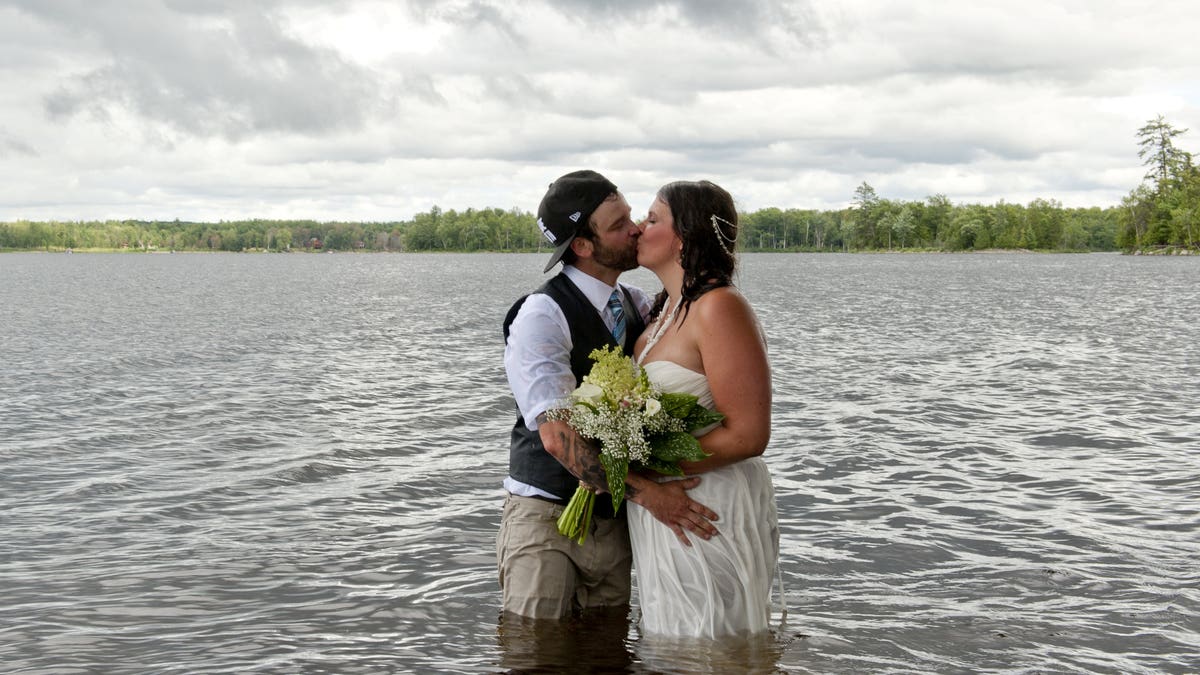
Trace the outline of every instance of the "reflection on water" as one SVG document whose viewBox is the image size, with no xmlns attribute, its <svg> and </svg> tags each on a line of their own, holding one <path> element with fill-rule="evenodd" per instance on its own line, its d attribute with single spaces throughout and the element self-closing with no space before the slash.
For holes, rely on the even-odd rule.
<svg viewBox="0 0 1200 675">
<path fill-rule="evenodd" d="M 1189 309 L 1200 302 L 1200 260 L 1087 255 L 746 255 L 740 284 L 766 327 L 774 376 L 774 432 L 768 455 L 779 506 L 788 620 L 759 642 L 688 643 L 643 637 L 630 615 L 542 626 L 500 618 L 494 556 L 512 407 L 501 365 L 500 321 L 511 299 L 540 283 L 543 255 L 83 255 L 0 255 L 0 339 L 6 354 L 0 373 L 0 589 L 0 658 L 6 672 L 205 673 L 551 672 L 560 669 L 624 672 L 1194 672 L 1200 660 L 1200 411 L 1200 332 Z M 652 277 L 638 270 L 629 278 L 654 288 Z"/>
<path fill-rule="evenodd" d="M 716 640 L 706 640 L 644 636 L 636 642 L 635 649 L 640 665 L 639 672 L 721 675 L 731 673 L 764 674 L 778 672 L 778 667 L 786 646 L 786 633 L 772 633 L 748 637 L 729 637 Z"/>
<path fill-rule="evenodd" d="M 728 637 L 716 640 L 685 639 L 641 635 L 637 629 L 636 613 L 626 609 L 603 612 L 594 612 L 560 621 L 530 619 L 506 613 L 501 615 L 497 631 L 501 670 L 512 673 L 560 673 L 581 671 L 623 673 L 682 673 L 723 675 L 727 673 L 775 673 L 790 637 L 785 624 L 767 634 L 745 637 Z"/>
<path fill-rule="evenodd" d="M 628 607 L 604 611 L 590 611 L 584 616 L 573 616 L 562 621 L 531 619 L 503 612 L 498 625 L 497 640 L 500 650 L 500 666 L 503 671 L 517 673 L 558 673 L 575 671 L 582 666 L 598 672 L 628 672 L 634 660 L 627 638 L 631 626 Z"/>
</svg>

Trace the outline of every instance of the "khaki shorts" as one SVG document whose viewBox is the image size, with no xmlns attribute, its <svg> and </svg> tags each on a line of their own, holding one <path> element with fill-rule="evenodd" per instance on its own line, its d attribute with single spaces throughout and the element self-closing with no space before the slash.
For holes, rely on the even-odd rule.
<svg viewBox="0 0 1200 675">
<path fill-rule="evenodd" d="M 534 618 L 561 618 L 578 609 L 628 605 L 630 598 L 632 558 L 626 518 L 594 520 L 595 527 L 582 546 L 558 533 L 556 521 L 565 507 L 539 499 L 507 495 L 497 541 L 497 557 L 504 611 Z M 607 499 L 609 495 L 598 495 L 597 499 Z"/>
</svg>

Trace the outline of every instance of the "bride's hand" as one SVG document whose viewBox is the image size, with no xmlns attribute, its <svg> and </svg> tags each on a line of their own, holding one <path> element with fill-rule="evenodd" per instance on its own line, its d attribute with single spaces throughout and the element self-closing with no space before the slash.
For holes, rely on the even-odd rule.
<svg viewBox="0 0 1200 675">
<path fill-rule="evenodd" d="M 701 477 L 693 477 L 681 480 L 659 483 L 644 477 L 631 473 L 627 497 L 647 510 L 658 520 L 668 526 L 683 545 L 688 546 L 692 545 L 687 535 L 688 531 L 706 540 L 720 533 L 712 522 L 718 519 L 717 514 L 707 507 L 689 497 L 685 492 L 699 484 Z"/>
</svg>

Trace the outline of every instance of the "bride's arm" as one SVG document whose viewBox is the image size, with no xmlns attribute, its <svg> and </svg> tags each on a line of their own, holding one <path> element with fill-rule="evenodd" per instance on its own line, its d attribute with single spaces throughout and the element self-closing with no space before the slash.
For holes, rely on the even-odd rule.
<svg viewBox="0 0 1200 675">
<path fill-rule="evenodd" d="M 770 437 L 771 405 L 770 371 L 763 338 L 752 309 L 743 296 L 733 288 L 722 288 L 706 293 L 694 303 L 687 323 L 695 322 L 689 330 L 700 355 L 716 409 L 726 417 L 721 424 L 700 439 L 701 447 L 711 456 L 702 461 L 685 463 L 684 468 L 687 474 L 700 473 L 763 454 Z"/>
</svg>

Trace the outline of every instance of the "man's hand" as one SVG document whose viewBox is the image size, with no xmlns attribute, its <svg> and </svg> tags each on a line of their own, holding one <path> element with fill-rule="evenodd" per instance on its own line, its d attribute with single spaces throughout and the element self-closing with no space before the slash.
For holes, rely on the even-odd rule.
<svg viewBox="0 0 1200 675">
<path fill-rule="evenodd" d="M 696 477 L 659 483 L 643 476 L 632 473 L 628 476 L 626 498 L 645 508 L 658 520 L 668 526 L 684 546 L 692 545 L 685 531 L 690 531 L 706 540 L 720 533 L 712 522 L 718 519 L 717 514 L 707 507 L 691 499 L 685 492 L 699 484 L 701 477 Z"/>
</svg>

